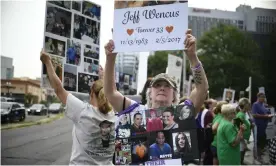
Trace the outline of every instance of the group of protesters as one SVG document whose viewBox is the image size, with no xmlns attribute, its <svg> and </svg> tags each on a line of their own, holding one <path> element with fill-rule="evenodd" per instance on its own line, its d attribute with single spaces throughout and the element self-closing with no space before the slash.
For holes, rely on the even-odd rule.
<svg viewBox="0 0 276 166">
<path fill-rule="evenodd" d="M 254 123 L 252 116 L 247 117 L 246 115 L 251 109 L 249 100 L 245 98 L 239 99 L 238 108 L 224 101 L 217 101 L 210 99 L 206 100 L 209 88 L 207 78 L 203 66 L 199 60 L 196 53 L 196 38 L 191 34 L 191 30 L 187 30 L 183 49 L 189 60 L 191 69 L 194 77 L 194 88 L 189 96 L 181 100 L 179 98 L 179 88 L 174 80 L 168 75 L 163 72 L 148 80 L 142 94 L 143 104 L 134 101 L 124 96 L 116 89 L 115 78 L 115 62 L 117 53 L 113 52 L 115 45 L 111 39 L 105 46 L 106 60 L 105 68 L 99 70 L 100 79 L 94 82 L 91 87 L 89 93 L 90 99 L 89 103 L 83 102 L 68 92 L 63 88 L 62 83 L 55 72 L 49 55 L 42 50 L 40 59 L 46 66 L 51 86 L 62 103 L 66 105 L 66 116 L 71 119 L 74 124 L 72 134 L 73 141 L 70 165 L 113 165 L 113 158 L 115 150 L 115 113 L 123 111 L 137 104 L 136 110 L 146 110 L 150 108 L 157 108 L 166 106 L 177 105 L 180 103 L 190 103 L 196 112 L 195 120 L 198 127 L 198 140 L 204 137 L 203 145 L 199 145 L 202 158 L 204 158 L 204 164 L 218 165 L 219 164 L 227 165 L 242 164 L 250 135 L 253 125 L 257 125 L 259 147 L 263 149 L 265 136 L 262 130 L 267 124 L 266 120 L 270 118 L 262 104 L 262 94 L 259 94 L 259 101 L 253 104 L 253 111 Z"/>
<path fill-rule="evenodd" d="M 198 137 L 199 149 L 201 153 L 201 157 L 203 165 L 241 165 L 245 164 L 244 161 L 245 153 L 250 150 L 248 147 L 249 140 L 252 133 L 256 134 L 257 150 L 257 160 L 262 164 L 269 164 L 268 161 L 264 161 L 263 158 L 265 147 L 268 143 L 266 136 L 266 130 L 268 122 L 273 116 L 270 111 L 266 108 L 265 97 L 264 93 L 261 92 L 257 94 L 257 100 L 251 107 L 251 101 L 247 98 L 240 98 L 237 103 L 229 103 L 229 101 L 217 101 L 213 99 L 207 99 L 196 117 L 196 119 L 198 130 Z M 270 152 L 270 164 L 275 164 L 276 160 L 275 159 L 276 154 L 275 147 L 269 146 Z M 271 142 L 271 143 L 275 142 L 275 138 Z M 255 126 L 257 130 L 253 130 Z"/>
</svg>

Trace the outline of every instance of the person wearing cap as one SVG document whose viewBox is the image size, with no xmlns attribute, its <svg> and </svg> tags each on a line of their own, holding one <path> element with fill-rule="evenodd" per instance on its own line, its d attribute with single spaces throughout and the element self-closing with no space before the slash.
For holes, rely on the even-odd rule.
<svg viewBox="0 0 276 166">
<path fill-rule="evenodd" d="M 56 94 L 62 103 L 66 105 L 65 115 L 73 122 L 72 137 L 72 150 L 69 165 L 112 165 L 112 157 L 114 153 L 115 145 L 115 114 L 110 104 L 107 100 L 103 90 L 103 81 L 101 78 L 102 74 L 100 74 L 100 79 L 92 83 L 89 94 L 90 98 L 89 103 L 84 102 L 77 98 L 67 91 L 64 88 L 60 80 L 56 74 L 53 67 L 52 61 L 50 56 L 42 50 L 40 57 L 40 59 L 46 67 L 49 78 L 50 83 Z M 100 67 L 99 72 L 103 72 Z"/>
<path fill-rule="evenodd" d="M 189 97 L 189 103 L 193 105 L 196 111 L 199 111 L 206 97 L 208 89 L 208 82 L 202 65 L 197 56 L 196 51 L 196 40 L 194 36 L 192 36 L 192 32 L 189 28 L 186 33 L 185 46 L 184 50 L 189 60 L 191 68 L 193 72 L 195 85 L 195 89 L 191 93 Z M 177 105 L 179 100 L 178 94 L 179 90 L 175 81 L 168 75 L 164 73 L 160 73 L 152 79 L 150 86 L 147 92 L 147 104 L 147 109 L 152 109 L 162 107 L 167 107 L 173 105 Z M 115 86 L 115 62 L 117 53 L 113 53 L 115 47 L 113 40 L 110 40 L 105 47 L 106 57 L 106 61 L 104 79 L 104 91 L 108 100 L 116 111 L 121 111 L 125 108 L 127 108 L 136 102 L 124 96 L 119 92 L 117 90 Z M 146 107 L 141 105 L 135 109 L 141 110 L 145 110 Z"/>
</svg>

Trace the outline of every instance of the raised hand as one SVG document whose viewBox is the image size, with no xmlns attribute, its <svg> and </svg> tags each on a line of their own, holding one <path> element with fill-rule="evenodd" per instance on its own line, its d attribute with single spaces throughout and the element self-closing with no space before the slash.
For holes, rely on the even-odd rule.
<svg viewBox="0 0 276 166">
<path fill-rule="evenodd" d="M 196 53 L 196 39 L 192 34 L 192 30 L 190 29 L 189 28 L 186 32 L 186 38 L 184 44 L 185 47 L 184 50 L 187 56 L 191 62 L 195 62 L 199 60 L 198 59 Z"/>
<path fill-rule="evenodd" d="M 109 40 L 109 41 L 105 46 L 105 51 L 107 58 L 112 56 L 116 56 L 117 54 L 118 53 L 113 53 L 114 49 L 115 49 L 114 42 L 113 40 Z"/>
<path fill-rule="evenodd" d="M 49 53 L 47 53 L 42 49 L 42 50 L 40 54 L 40 59 L 43 64 L 45 64 L 51 60 L 51 57 L 47 54 Z"/>
</svg>

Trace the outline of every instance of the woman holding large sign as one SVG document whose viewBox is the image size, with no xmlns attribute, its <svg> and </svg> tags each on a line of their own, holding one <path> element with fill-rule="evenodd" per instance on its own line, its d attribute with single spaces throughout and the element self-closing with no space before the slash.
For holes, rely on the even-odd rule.
<svg viewBox="0 0 276 166">
<path fill-rule="evenodd" d="M 173 105 L 177 105 L 179 100 L 178 93 L 178 88 L 176 82 L 171 77 L 164 73 L 161 73 L 154 77 L 151 82 L 150 87 L 147 93 L 147 107 L 142 105 L 138 105 L 130 111 L 144 111 L 147 109 L 157 109 L 161 107 L 169 107 Z M 203 67 L 196 54 L 196 41 L 195 37 L 191 35 L 192 31 L 187 29 L 185 43 L 185 48 L 184 50 L 189 60 L 191 68 L 193 72 L 195 85 L 195 89 L 191 93 L 189 100 L 184 101 L 184 104 L 194 108 L 197 113 L 200 109 L 206 97 L 208 89 L 208 82 Z M 115 47 L 114 43 L 111 39 L 105 47 L 106 56 L 106 62 L 104 78 L 104 92 L 107 98 L 115 110 L 120 111 L 126 108 L 130 108 L 134 106 L 135 102 L 128 98 L 123 96 L 120 92 L 118 92 L 115 86 L 115 62 L 117 53 L 113 53 Z M 168 131 L 173 131 L 177 132 L 181 131 L 182 124 L 179 128 L 175 127 L 172 128 Z M 118 114 L 126 114 L 126 111 L 124 111 Z M 168 142 L 172 142 L 172 137 L 170 137 Z M 159 157 L 160 160 L 163 157 Z M 165 128 L 166 125 L 163 124 Z M 125 139 L 130 139 L 129 137 Z M 179 116 L 178 114 L 177 120 Z"/>
</svg>

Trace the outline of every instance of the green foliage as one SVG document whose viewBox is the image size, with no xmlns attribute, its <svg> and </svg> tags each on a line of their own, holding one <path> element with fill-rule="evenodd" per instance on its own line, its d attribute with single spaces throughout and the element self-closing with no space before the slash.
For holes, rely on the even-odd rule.
<svg viewBox="0 0 276 166">
<path fill-rule="evenodd" d="M 24 103 L 26 106 L 30 106 L 32 104 L 33 98 L 34 96 L 30 93 L 26 94 L 25 94 L 24 98 L 25 102 Z"/>
<path fill-rule="evenodd" d="M 153 77 L 158 74 L 161 73 L 165 73 L 166 71 L 167 64 L 168 60 L 168 52 L 164 51 L 156 51 L 154 55 L 150 56 L 149 55 L 148 62 L 148 77 Z"/>
<path fill-rule="evenodd" d="M 206 72 L 209 83 L 211 97 L 217 97 L 222 96 L 223 89 L 231 87 L 231 88 L 236 90 L 236 95 L 240 91 L 245 90 L 248 85 L 248 77 L 252 76 L 255 81 L 262 81 L 262 78 L 260 64 L 258 61 L 259 48 L 250 35 L 243 31 L 241 31 L 235 27 L 221 24 L 217 27 L 212 29 L 204 34 L 201 38 L 198 43 L 198 49 L 202 49 L 203 51 L 199 57 L 203 64 Z"/>
</svg>

